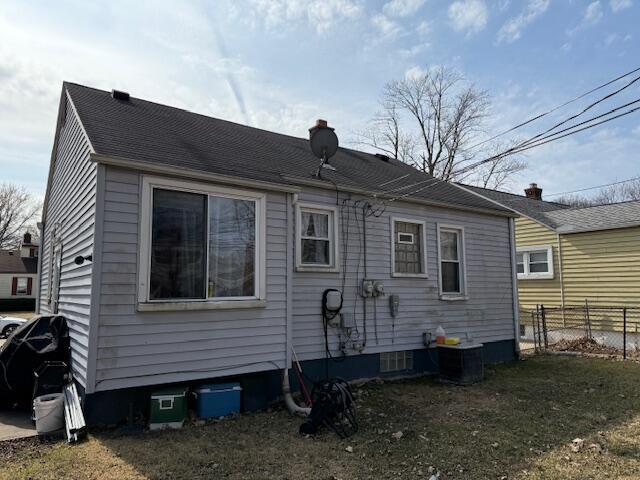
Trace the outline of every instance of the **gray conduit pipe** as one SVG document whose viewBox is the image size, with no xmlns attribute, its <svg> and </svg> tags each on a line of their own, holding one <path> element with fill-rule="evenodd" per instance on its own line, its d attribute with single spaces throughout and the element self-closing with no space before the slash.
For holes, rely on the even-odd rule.
<svg viewBox="0 0 640 480">
<path fill-rule="evenodd" d="M 282 389 L 286 407 L 291 414 L 306 416 L 310 414 L 312 408 L 305 407 L 301 407 L 296 404 L 292 396 L 291 391 L 289 379 L 289 369 L 285 368 L 283 372 Z"/>
</svg>

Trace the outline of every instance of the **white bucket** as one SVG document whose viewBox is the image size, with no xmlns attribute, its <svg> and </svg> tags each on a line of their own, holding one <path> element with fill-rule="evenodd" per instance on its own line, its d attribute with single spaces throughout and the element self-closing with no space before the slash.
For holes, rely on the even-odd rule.
<svg viewBox="0 0 640 480">
<path fill-rule="evenodd" d="M 36 397 L 33 402 L 36 427 L 37 434 L 45 434 L 54 432 L 60 430 L 64 427 L 64 407 L 63 400 L 64 398 L 62 393 L 55 393 Z"/>
</svg>

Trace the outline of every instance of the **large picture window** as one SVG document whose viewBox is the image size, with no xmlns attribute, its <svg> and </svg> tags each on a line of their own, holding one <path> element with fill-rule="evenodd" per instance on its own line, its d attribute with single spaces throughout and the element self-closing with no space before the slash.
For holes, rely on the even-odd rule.
<svg viewBox="0 0 640 480">
<path fill-rule="evenodd" d="M 443 297 L 463 297 L 466 293 L 465 268 L 464 235 L 462 228 L 445 226 L 439 226 L 438 231 L 439 254 L 440 266 L 440 292 Z"/>
<path fill-rule="evenodd" d="M 143 244 L 148 243 L 149 256 L 142 255 L 140 295 L 141 302 L 178 302 L 238 300 L 255 300 L 263 297 L 264 253 L 264 230 L 263 219 L 264 199 L 262 194 L 154 178 L 145 178 L 143 189 L 143 226 L 149 229 L 143 231 Z"/>
<path fill-rule="evenodd" d="M 519 279 L 553 279 L 553 275 L 552 246 L 533 246 L 531 247 L 518 247 L 516 255 L 516 262 L 517 274 Z"/>
<path fill-rule="evenodd" d="M 425 222 L 416 220 L 392 217 L 391 222 L 392 249 L 391 253 L 392 261 L 392 276 L 397 277 L 426 277 Z"/>
<path fill-rule="evenodd" d="M 337 229 L 337 218 L 335 209 L 319 206 L 304 204 L 297 204 L 297 245 L 296 262 L 298 270 L 316 270 L 333 271 L 337 270 L 337 260 L 338 254 L 336 233 Z"/>
</svg>

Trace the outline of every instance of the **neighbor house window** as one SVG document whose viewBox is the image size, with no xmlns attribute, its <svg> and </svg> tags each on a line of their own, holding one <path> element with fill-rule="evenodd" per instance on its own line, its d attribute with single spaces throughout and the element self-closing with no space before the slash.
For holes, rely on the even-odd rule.
<svg viewBox="0 0 640 480">
<path fill-rule="evenodd" d="M 25 277 L 13 277 L 13 295 L 28 295 L 31 293 L 29 287 L 29 278 Z"/>
<path fill-rule="evenodd" d="M 392 275 L 399 277 L 405 276 L 412 277 L 426 277 L 425 222 L 413 220 L 396 218 L 391 218 L 391 230 L 392 240 L 391 244 L 392 270 Z"/>
<path fill-rule="evenodd" d="M 516 268 L 519 279 L 553 279 L 553 273 L 552 246 L 533 246 L 531 247 L 518 247 L 516 255 Z"/>
<path fill-rule="evenodd" d="M 337 270 L 338 251 L 337 246 L 337 215 L 335 209 L 326 207 L 306 204 L 297 204 L 297 241 L 296 262 L 298 270 Z"/>
<path fill-rule="evenodd" d="M 264 289 L 262 285 L 264 254 L 259 246 L 264 245 L 263 220 L 264 199 L 263 194 L 146 177 L 143 188 L 143 221 L 147 231 L 149 249 L 147 262 L 142 265 L 140 296 L 142 301 L 198 301 L 245 300 L 262 298 Z"/>
<path fill-rule="evenodd" d="M 413 351 L 399 351 L 395 352 L 384 352 L 379 354 L 380 362 L 380 372 L 383 373 L 399 371 L 412 370 L 413 368 Z"/>
<path fill-rule="evenodd" d="M 440 268 L 440 292 L 443 297 L 462 297 L 466 294 L 465 273 L 464 230 L 458 227 L 438 226 L 438 233 L 439 252 Z"/>
</svg>

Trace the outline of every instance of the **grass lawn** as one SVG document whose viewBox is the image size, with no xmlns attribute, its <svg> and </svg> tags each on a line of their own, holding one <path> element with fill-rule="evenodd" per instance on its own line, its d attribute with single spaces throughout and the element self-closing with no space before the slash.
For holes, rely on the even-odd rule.
<svg viewBox="0 0 640 480">
<path fill-rule="evenodd" d="M 426 378 L 394 382 L 372 383 L 357 389 L 361 430 L 353 438 L 342 440 L 326 431 L 314 438 L 302 438 L 296 433 L 301 420 L 281 410 L 250 414 L 201 426 L 190 426 L 181 430 L 118 436 L 111 432 L 93 433 L 85 443 L 69 447 L 63 442 L 44 444 L 31 440 L 0 444 L 0 479 L 214 478 L 257 479 L 429 479 L 430 467 L 441 472 L 440 479 L 640 479 L 640 364 L 629 362 L 554 356 L 543 356 L 489 368 L 485 383 L 470 387 L 443 385 Z M 584 446 L 576 453 L 568 446 L 575 437 L 584 438 Z"/>
</svg>

